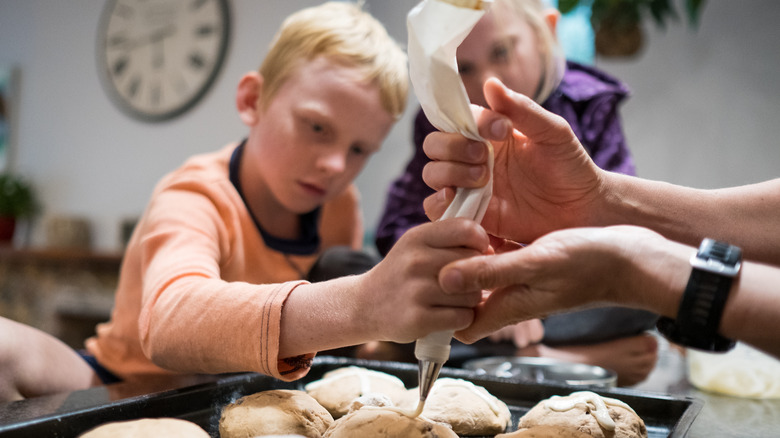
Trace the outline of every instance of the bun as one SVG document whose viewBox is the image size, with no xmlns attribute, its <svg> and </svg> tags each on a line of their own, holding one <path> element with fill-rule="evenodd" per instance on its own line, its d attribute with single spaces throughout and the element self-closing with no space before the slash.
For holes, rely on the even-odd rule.
<svg viewBox="0 0 780 438">
<path fill-rule="evenodd" d="M 364 438 L 368 437 L 405 438 L 456 438 L 459 436 L 447 425 L 431 421 L 421 417 L 411 417 L 392 409 L 371 407 L 364 407 L 346 415 L 335 421 L 325 434 L 324 438 Z"/>
<path fill-rule="evenodd" d="M 310 396 L 303 391 L 293 390 L 269 390 L 246 396 L 227 406 L 223 409 L 219 423 L 220 438 L 246 438 L 264 435 L 278 435 L 295 434 L 311 437 L 319 438 L 332 423 L 333 419 L 329 412 Z"/>
<path fill-rule="evenodd" d="M 563 426 L 553 426 L 545 425 L 543 426 L 538 426 L 505 434 L 499 434 L 494 438 L 591 438 L 591 435 Z"/>
<path fill-rule="evenodd" d="M 518 421 L 518 431 L 534 428 L 538 426 L 560 426 L 587 434 L 593 437 L 614 438 L 647 438 L 647 431 L 644 422 L 629 405 L 619 400 L 601 396 L 589 391 L 579 391 L 564 397 L 554 396 L 540 402 L 536 405 Z"/>
<path fill-rule="evenodd" d="M 504 432 L 511 423 L 511 414 L 507 405 L 502 401 L 491 394 L 484 388 L 466 380 L 442 377 L 436 380 L 427 398 L 421 415 L 432 420 L 449 424 L 458 435 L 493 435 Z M 411 389 L 407 403 L 415 402 L 420 389 Z"/>
<path fill-rule="evenodd" d="M 196 424 L 185 420 L 173 418 L 146 418 L 134 420 L 115 422 L 110 422 L 94 428 L 79 436 L 79 438 L 156 438 L 160 437 L 179 438 L 209 438 L 209 434 Z"/>
<path fill-rule="evenodd" d="M 350 406 L 354 400 L 360 397 L 368 397 L 380 394 L 392 401 L 393 405 L 400 405 L 403 401 L 406 394 L 406 388 L 401 380 L 395 376 L 385 373 L 354 366 L 350 366 L 337 369 L 324 374 L 322 379 L 314 381 L 306 385 L 304 390 L 330 412 L 335 420 L 349 412 Z"/>
</svg>

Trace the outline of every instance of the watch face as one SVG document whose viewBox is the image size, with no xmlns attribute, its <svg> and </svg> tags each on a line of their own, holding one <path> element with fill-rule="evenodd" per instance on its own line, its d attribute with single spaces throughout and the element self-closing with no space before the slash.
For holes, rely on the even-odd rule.
<svg viewBox="0 0 780 438">
<path fill-rule="evenodd" d="M 181 114 L 193 106 L 208 90 L 215 78 L 225 58 L 229 37 L 230 20 L 227 0 L 109 0 L 103 12 L 98 39 L 98 63 L 105 88 L 122 110 L 139 119 L 150 121 L 166 120 Z"/>
</svg>

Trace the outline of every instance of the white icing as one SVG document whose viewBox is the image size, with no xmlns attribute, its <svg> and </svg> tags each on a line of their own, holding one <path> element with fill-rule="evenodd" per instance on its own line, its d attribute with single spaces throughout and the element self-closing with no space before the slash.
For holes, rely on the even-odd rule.
<svg viewBox="0 0 780 438">
<path fill-rule="evenodd" d="M 402 408 L 393 406 L 388 406 L 382 408 L 411 418 L 415 418 L 420 416 L 423 410 L 424 405 L 424 401 L 420 400 L 418 403 L 417 407 L 414 411 L 410 411 Z"/>
<path fill-rule="evenodd" d="M 351 412 L 366 407 L 393 407 L 394 404 L 390 398 L 383 394 L 374 392 L 362 395 L 354 399 L 351 403 L 348 412 Z"/>
<path fill-rule="evenodd" d="M 305 386 L 306 391 L 312 390 L 324 385 L 338 381 L 345 378 L 356 377 L 360 380 L 360 395 L 367 394 L 373 392 L 370 378 L 376 378 L 383 379 L 396 385 L 401 388 L 405 388 L 403 382 L 397 377 L 380 372 L 354 366 L 349 366 L 327 374 L 324 378 L 310 383 Z"/>
<path fill-rule="evenodd" d="M 500 415 L 501 411 L 500 405 L 496 401 L 496 399 L 491 396 L 485 391 L 481 391 L 480 388 L 473 383 L 462 379 L 442 378 L 438 378 L 431 390 L 432 393 L 437 391 L 437 389 L 445 387 L 460 387 L 468 390 L 484 400 L 489 407 L 494 413 L 496 415 Z"/>
<path fill-rule="evenodd" d="M 570 410 L 579 404 L 584 404 L 589 413 L 593 415 L 601 426 L 605 429 L 611 431 L 615 430 L 616 425 L 610 416 L 608 410 L 608 406 L 619 406 L 635 414 L 635 411 L 627 404 L 619 400 L 607 397 L 602 397 L 595 393 L 588 391 L 579 391 L 570 394 L 569 396 L 554 396 L 544 402 L 545 406 L 550 409 L 559 412 Z"/>
</svg>

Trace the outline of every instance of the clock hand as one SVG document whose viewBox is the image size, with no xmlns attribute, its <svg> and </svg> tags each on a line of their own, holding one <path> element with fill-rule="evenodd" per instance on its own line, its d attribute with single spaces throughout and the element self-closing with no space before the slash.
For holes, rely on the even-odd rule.
<svg viewBox="0 0 780 438">
<path fill-rule="evenodd" d="M 153 68 L 158 69 L 162 67 L 164 63 L 164 47 L 163 45 L 164 43 L 162 38 L 154 43 L 154 52 L 152 60 L 152 64 Z"/>
<path fill-rule="evenodd" d="M 129 51 L 133 50 L 145 45 L 159 42 L 166 38 L 175 34 L 177 30 L 174 25 L 168 25 L 149 34 L 130 41 L 119 40 L 113 45 L 118 46 L 123 46 L 122 49 Z"/>
</svg>

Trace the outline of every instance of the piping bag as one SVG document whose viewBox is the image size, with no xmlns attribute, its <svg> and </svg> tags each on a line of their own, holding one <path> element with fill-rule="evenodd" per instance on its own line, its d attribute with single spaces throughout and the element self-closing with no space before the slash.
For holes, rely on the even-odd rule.
<svg viewBox="0 0 780 438">
<path fill-rule="evenodd" d="M 487 143 L 489 151 L 489 183 L 478 189 L 458 188 L 454 199 L 440 219 L 462 217 L 481 222 L 492 194 L 493 152 L 492 145 L 479 135 L 477 124 L 472 113 L 468 96 L 459 74 L 456 59 L 456 50 L 492 2 L 492 0 L 423 0 L 407 15 L 409 65 L 411 82 L 416 95 L 428 120 L 440 131 L 458 133 L 470 139 Z M 414 415 L 421 414 L 426 399 L 443 365 L 449 358 L 453 331 L 442 331 L 432 333 L 416 341 L 415 354 L 419 364 L 419 379 L 420 399 Z"/>
</svg>

